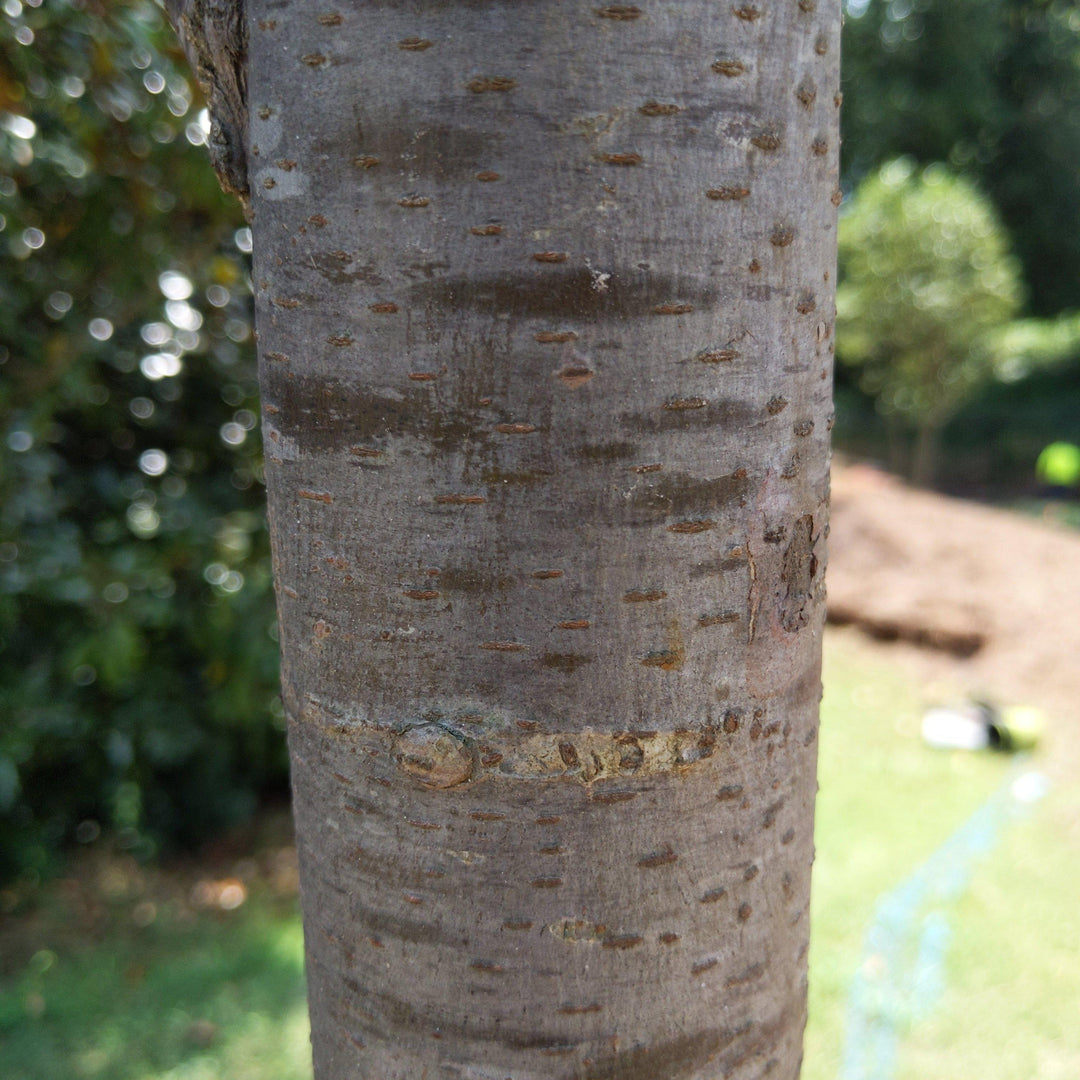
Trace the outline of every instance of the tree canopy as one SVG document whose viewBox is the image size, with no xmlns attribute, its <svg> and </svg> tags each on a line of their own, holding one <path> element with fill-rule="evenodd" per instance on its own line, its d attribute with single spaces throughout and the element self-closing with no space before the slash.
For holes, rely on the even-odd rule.
<svg viewBox="0 0 1080 1080">
<path fill-rule="evenodd" d="M 1067 0 L 845 0 L 844 58 L 843 167 L 849 186 L 896 156 L 909 155 L 922 164 L 940 161 L 974 181 L 991 199 L 1022 263 L 1031 311 L 1043 316 L 1080 306 L 1080 231 L 1075 226 L 1080 205 L 1080 8 Z"/>
<path fill-rule="evenodd" d="M 970 183 L 936 164 L 918 171 L 911 159 L 897 159 L 862 182 L 840 223 L 841 278 L 837 298 L 837 353 L 858 369 L 862 389 L 876 398 L 883 412 L 904 418 L 928 438 L 944 424 L 977 387 L 993 377 L 1002 359 L 993 336 L 1015 316 L 1022 298 L 1018 264 L 1009 254 L 1006 237 L 988 202 Z"/>
<path fill-rule="evenodd" d="M 6 4 L 0 58 L 0 238 L 9 262 L 0 282 L 0 696 L 0 871 L 43 867 L 59 841 L 111 824 L 127 844 L 146 850 L 155 838 L 192 839 L 249 811 L 259 790 L 284 780 L 284 742 L 270 722 L 276 707 L 276 648 L 263 515 L 246 250 L 251 244 L 236 204 L 222 196 L 202 151 L 208 125 L 162 14 L 149 0 L 114 3 L 40 3 Z"/>
</svg>

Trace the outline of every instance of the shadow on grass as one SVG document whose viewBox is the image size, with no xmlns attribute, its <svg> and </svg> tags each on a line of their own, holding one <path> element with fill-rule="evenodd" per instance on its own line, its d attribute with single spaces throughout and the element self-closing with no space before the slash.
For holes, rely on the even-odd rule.
<svg viewBox="0 0 1080 1080">
<path fill-rule="evenodd" d="M 7 928 L 2 939 L 8 948 L 0 990 L 0 1075 L 7 1080 L 54 1080 L 67 1077 L 100 1080 L 245 1080 L 272 1076 L 280 1080 L 309 1080 L 311 1075 L 303 975 L 302 931 L 295 895 L 283 895 L 263 880 L 200 880 L 189 890 L 160 884 L 110 897 L 82 888 L 76 903 L 59 883 L 58 895 Z M 11 947 L 22 951 L 21 959 L 12 966 Z"/>
</svg>

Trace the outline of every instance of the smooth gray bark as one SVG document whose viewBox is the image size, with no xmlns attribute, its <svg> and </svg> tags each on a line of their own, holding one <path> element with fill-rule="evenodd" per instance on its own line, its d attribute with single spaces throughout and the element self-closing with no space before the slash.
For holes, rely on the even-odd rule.
<svg viewBox="0 0 1080 1080">
<path fill-rule="evenodd" d="M 563 0 L 414 0 L 318 5 L 296 0 L 249 2 L 249 163 L 267 472 L 302 878 L 316 1074 L 321 1080 L 795 1077 L 804 1019 L 827 488 L 837 167 L 838 2 L 805 0 L 643 2 L 637 6 Z"/>
</svg>

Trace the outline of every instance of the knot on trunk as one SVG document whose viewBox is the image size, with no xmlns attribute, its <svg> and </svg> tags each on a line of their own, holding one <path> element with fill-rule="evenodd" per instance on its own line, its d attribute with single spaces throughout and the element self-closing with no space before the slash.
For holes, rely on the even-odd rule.
<svg viewBox="0 0 1080 1080">
<path fill-rule="evenodd" d="M 434 723 L 426 723 L 409 729 L 398 736 L 395 743 L 394 758 L 399 768 L 429 788 L 446 789 L 470 780 L 474 766 L 473 754 L 463 738 L 452 731 Z"/>
</svg>

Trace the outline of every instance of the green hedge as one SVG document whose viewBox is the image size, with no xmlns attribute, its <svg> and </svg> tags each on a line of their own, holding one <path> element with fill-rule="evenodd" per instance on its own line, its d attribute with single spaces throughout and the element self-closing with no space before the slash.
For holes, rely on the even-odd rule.
<svg viewBox="0 0 1080 1080">
<path fill-rule="evenodd" d="M 10 16 L 0 40 L 0 244 L 5 256 L 0 282 L 0 867 L 0 876 L 46 871 L 63 844 L 112 827 L 122 843 L 145 852 L 164 842 L 190 842 L 249 813 L 260 793 L 285 786 L 287 766 L 277 698 L 277 647 L 264 516 L 247 249 L 251 245 L 237 206 L 220 194 L 205 157 L 202 108 L 158 6 L 144 1 L 99 5 L 56 1 Z"/>
</svg>

